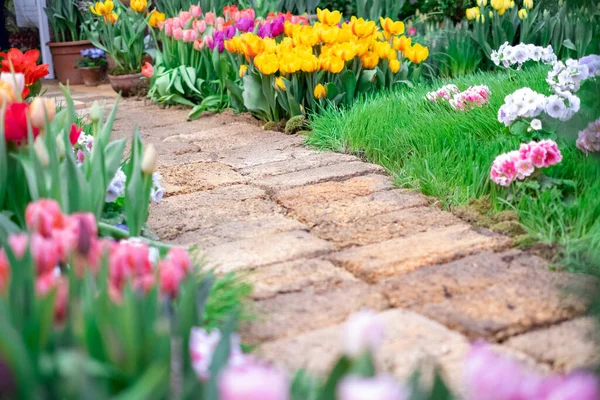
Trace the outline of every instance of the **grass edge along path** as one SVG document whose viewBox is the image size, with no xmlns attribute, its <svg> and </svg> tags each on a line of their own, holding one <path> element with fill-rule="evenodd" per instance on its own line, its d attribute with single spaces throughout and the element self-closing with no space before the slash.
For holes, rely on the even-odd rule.
<svg viewBox="0 0 600 400">
<path fill-rule="evenodd" d="M 411 89 L 405 87 L 396 91 L 383 93 L 373 98 L 361 100 L 351 108 L 340 111 L 332 108 L 323 111 L 321 115 L 312 117 L 312 132 L 307 143 L 318 148 L 363 155 L 368 160 L 382 165 L 394 176 L 398 186 L 417 189 L 430 196 L 438 198 L 443 208 L 455 210 L 475 199 L 484 199 L 492 215 L 513 208 L 530 239 L 527 243 L 538 242 L 553 245 L 556 250 L 555 262 L 571 271 L 600 274 L 600 157 L 595 153 L 586 157 L 575 145 L 576 133 L 590 121 L 599 117 L 598 110 L 586 110 L 583 103 L 581 112 L 571 120 L 556 127 L 560 133 L 557 142 L 564 158 L 560 164 L 543 171 L 550 177 L 575 181 L 575 186 L 568 194 L 554 189 L 523 197 L 518 201 L 508 201 L 511 190 L 496 186 L 489 178 L 489 171 L 496 155 L 519 148 L 520 140 L 511 134 L 497 119 L 497 111 L 504 102 L 504 97 L 522 87 L 528 87 L 540 93 L 551 94 L 545 79 L 549 67 L 535 66 L 521 71 L 479 73 L 445 82 L 438 81 Z M 424 95 L 446 83 L 455 83 L 461 91 L 472 85 L 487 85 L 492 93 L 488 105 L 465 112 L 453 110 L 447 104 L 428 102 Z"/>
</svg>

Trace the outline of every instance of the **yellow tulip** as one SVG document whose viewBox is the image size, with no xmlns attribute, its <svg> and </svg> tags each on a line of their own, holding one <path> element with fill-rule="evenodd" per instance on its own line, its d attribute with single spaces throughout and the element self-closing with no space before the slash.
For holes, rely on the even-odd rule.
<svg viewBox="0 0 600 400">
<path fill-rule="evenodd" d="M 319 43 L 320 39 L 317 31 L 313 27 L 309 26 L 303 26 L 298 30 L 294 34 L 294 43 L 297 45 L 304 45 L 308 46 L 313 47 Z"/>
<path fill-rule="evenodd" d="M 376 26 L 374 21 L 366 21 L 362 18 L 357 18 L 353 16 L 350 23 L 353 33 L 357 36 L 362 38 L 367 37 L 373 35 L 376 31 Z"/>
<path fill-rule="evenodd" d="M 239 68 L 239 77 L 242 78 L 244 77 L 247 71 L 248 67 L 247 65 L 241 64 Z"/>
<path fill-rule="evenodd" d="M 477 0 L 477 6 L 481 7 L 482 6 L 487 6 L 487 0 Z"/>
<path fill-rule="evenodd" d="M 315 55 L 311 55 L 300 58 L 301 64 L 301 71 L 311 73 L 316 71 L 319 67 L 319 63 L 318 59 Z"/>
<path fill-rule="evenodd" d="M 109 23 L 113 24 L 119 19 L 118 15 L 114 12 L 111 13 L 111 14 L 104 16 L 104 19 L 105 23 Z"/>
<path fill-rule="evenodd" d="M 380 24 L 386 33 L 386 34 L 394 36 L 394 35 L 398 35 L 404 33 L 405 27 L 404 28 L 404 23 L 402 21 L 398 21 L 394 22 L 391 18 L 386 18 L 380 17 Z"/>
<path fill-rule="evenodd" d="M 129 5 L 133 11 L 138 12 L 140 13 L 145 11 L 148 6 L 148 1 L 144 0 L 132 0 L 129 4 Z"/>
<path fill-rule="evenodd" d="M 264 46 L 263 52 L 268 53 L 272 53 L 270 54 L 276 53 L 277 47 L 277 42 L 273 39 L 267 37 L 263 39 L 263 48 Z"/>
<path fill-rule="evenodd" d="M 325 87 L 321 84 L 317 84 L 314 89 L 313 93 L 315 98 L 320 100 L 321 99 L 326 97 L 326 91 Z"/>
<path fill-rule="evenodd" d="M 341 72 L 345 66 L 345 62 L 340 58 L 335 56 L 331 56 L 326 58 L 325 65 L 325 69 L 332 73 L 336 74 Z"/>
<path fill-rule="evenodd" d="M 389 68 L 392 73 L 396 74 L 399 70 L 400 68 L 400 64 L 399 60 L 391 60 L 389 63 Z"/>
<path fill-rule="evenodd" d="M 276 55 L 267 53 L 261 53 L 254 58 L 255 65 L 260 72 L 265 75 L 271 75 L 279 70 L 279 61 Z"/>
<path fill-rule="evenodd" d="M 485 22 L 485 17 L 484 15 L 480 15 L 478 18 L 478 22 L 483 23 Z"/>
<path fill-rule="evenodd" d="M 371 52 L 369 51 L 364 54 L 361 58 L 361 61 L 364 69 L 372 69 L 376 67 L 378 65 L 379 61 L 379 57 L 375 52 Z"/>
<path fill-rule="evenodd" d="M 514 1 L 510 1 L 509 6 L 510 7 L 507 7 L 511 9 L 515 7 L 515 3 Z"/>
<path fill-rule="evenodd" d="M 300 25 L 291 23 L 290 21 L 285 21 L 284 26 L 284 32 L 285 36 L 292 37 L 295 31 L 299 28 L 300 28 Z"/>
<path fill-rule="evenodd" d="M 371 50 L 376 52 L 380 58 L 387 58 L 387 54 L 388 55 L 391 48 L 391 45 L 387 42 L 374 42 Z"/>
<path fill-rule="evenodd" d="M 154 28 L 158 28 L 159 24 L 164 21 L 165 21 L 166 17 L 167 16 L 163 13 L 156 11 L 158 10 L 153 10 L 150 14 L 148 21 L 149 25 Z"/>
<path fill-rule="evenodd" d="M 351 42 L 354 47 L 355 52 L 357 56 L 361 57 L 362 56 L 368 51 L 369 51 L 370 43 L 369 41 L 363 39 L 359 39 Z"/>
<path fill-rule="evenodd" d="M 96 15 L 103 16 L 108 16 L 112 14 L 114 8 L 114 4 L 112 0 L 107 0 L 103 2 L 96 2 L 94 6 L 90 6 L 90 10 Z"/>
<path fill-rule="evenodd" d="M 480 11 L 479 7 L 474 7 L 466 9 L 466 17 L 468 20 L 472 20 L 477 19 L 480 15 Z"/>
<path fill-rule="evenodd" d="M 527 9 L 532 9 L 534 5 L 533 0 L 523 0 L 523 3 L 524 7 L 529 8 Z"/>
<path fill-rule="evenodd" d="M 252 33 L 245 33 L 240 36 L 242 50 L 243 54 L 250 57 L 254 57 L 261 53 L 264 49 L 264 43 L 262 39 L 256 35 Z"/>
<path fill-rule="evenodd" d="M 293 52 L 287 52 L 281 55 L 279 65 L 281 74 L 285 74 L 294 73 L 300 70 L 302 66 L 302 62 Z"/>
<path fill-rule="evenodd" d="M 394 48 L 398 50 L 403 52 L 406 48 L 411 46 L 411 43 L 412 39 L 405 36 L 402 36 L 398 38 L 394 38 L 393 43 Z"/>
<path fill-rule="evenodd" d="M 339 44 L 334 47 L 332 51 L 335 56 L 338 57 L 344 61 L 348 61 L 354 58 L 355 56 L 355 51 L 354 46 L 350 43 L 342 43 L 344 44 Z"/>
<path fill-rule="evenodd" d="M 275 80 L 275 89 L 278 91 L 286 91 L 286 87 L 284 82 L 282 78 L 281 77 L 277 77 Z"/>
<path fill-rule="evenodd" d="M 528 15 L 527 10 L 524 8 L 523 8 L 518 11 L 518 17 L 522 20 L 527 19 Z"/>
<path fill-rule="evenodd" d="M 240 40 L 238 36 L 235 36 L 229 40 L 224 41 L 224 46 L 226 50 L 230 53 L 242 53 L 241 47 L 240 44 Z"/>
<path fill-rule="evenodd" d="M 319 8 L 317 8 L 317 16 L 320 22 L 326 25 L 333 26 L 338 24 L 341 20 L 342 16 L 341 12 L 337 11 L 331 11 L 327 9 L 323 10 Z"/>
<path fill-rule="evenodd" d="M 319 33 L 320 41 L 324 43 L 333 43 L 337 40 L 338 34 L 340 30 L 337 26 L 330 27 L 328 26 L 323 26 L 319 31 Z"/>
</svg>

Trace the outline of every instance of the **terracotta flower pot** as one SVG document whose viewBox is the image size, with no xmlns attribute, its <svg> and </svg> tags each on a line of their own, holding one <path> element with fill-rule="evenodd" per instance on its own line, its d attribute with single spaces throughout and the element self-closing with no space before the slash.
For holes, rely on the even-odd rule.
<svg viewBox="0 0 600 400">
<path fill-rule="evenodd" d="M 95 67 L 79 67 L 78 69 L 80 70 L 84 85 L 89 86 L 96 86 L 100 84 L 104 80 L 105 72 L 105 67 L 97 66 Z"/>
<path fill-rule="evenodd" d="M 121 92 L 123 97 L 127 97 L 138 94 L 140 90 L 144 85 L 146 83 L 141 79 L 143 76 L 140 72 L 135 74 L 117 75 L 112 75 L 108 74 L 109 80 L 114 91 Z"/>
<path fill-rule="evenodd" d="M 83 50 L 93 48 L 90 41 L 86 40 L 80 40 L 82 41 L 64 42 L 47 42 L 52 54 L 54 69 L 57 79 L 64 84 L 68 81 L 71 85 L 82 84 L 83 80 L 80 72 L 76 67 L 76 59 L 81 57 L 80 51 Z"/>
</svg>

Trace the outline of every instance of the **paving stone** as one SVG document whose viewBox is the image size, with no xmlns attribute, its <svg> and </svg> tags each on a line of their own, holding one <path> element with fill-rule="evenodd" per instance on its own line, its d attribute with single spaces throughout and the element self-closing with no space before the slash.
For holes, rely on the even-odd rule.
<svg viewBox="0 0 600 400">
<path fill-rule="evenodd" d="M 249 273 L 244 279 L 253 285 L 253 290 L 252 297 L 255 299 L 264 299 L 272 297 L 279 294 L 297 292 L 307 288 L 312 288 L 316 291 L 320 292 L 337 286 L 344 282 L 350 281 L 359 282 L 355 277 L 343 269 L 336 267 L 328 261 L 321 259 L 301 259 L 257 268 Z"/>
<path fill-rule="evenodd" d="M 290 159 L 282 161 L 277 161 L 240 169 L 239 172 L 243 175 L 253 179 L 261 178 L 269 176 L 273 176 L 315 168 L 343 162 L 357 161 L 358 160 L 355 156 L 337 153 L 319 152 L 315 151 L 300 157 L 293 157 Z"/>
<path fill-rule="evenodd" d="M 510 338 L 504 342 L 504 346 L 516 349 L 531 356 L 537 360 L 551 365 L 553 370 L 567 373 L 577 369 L 594 367 L 600 363 L 599 343 L 596 326 L 596 321 L 590 317 L 582 317 L 543 329 L 533 331 Z"/>
<path fill-rule="evenodd" d="M 277 201 L 285 207 L 290 208 L 296 204 L 304 204 L 309 205 L 340 200 L 348 200 L 358 196 L 366 196 L 378 191 L 390 189 L 394 186 L 389 177 L 381 174 L 369 174 L 345 180 L 341 182 L 333 181 L 326 182 L 294 188 L 277 192 L 274 197 Z"/>
<path fill-rule="evenodd" d="M 252 125 L 246 124 L 240 124 L 236 125 L 231 125 L 221 126 L 207 130 L 172 136 L 164 140 L 167 141 L 177 141 L 181 142 L 192 143 L 200 147 L 203 152 L 216 152 L 220 154 L 226 151 L 253 144 L 260 141 L 269 139 L 278 141 L 281 137 L 279 133 L 265 131 Z"/>
<path fill-rule="evenodd" d="M 308 288 L 299 292 L 282 294 L 268 299 L 254 302 L 258 320 L 242 325 L 241 333 L 244 343 L 255 344 L 295 335 L 304 332 L 329 326 L 342 322 L 352 313 L 361 309 L 368 308 L 377 311 L 387 308 L 387 302 L 384 296 L 374 288 L 361 282 L 344 281 L 338 286 L 325 291 L 319 291 L 314 288 Z"/>
<path fill-rule="evenodd" d="M 165 196 L 171 196 L 189 193 L 201 190 L 205 190 L 212 189 L 219 186 L 243 183 L 246 179 L 225 164 L 217 163 L 195 162 L 196 163 L 179 164 L 164 166 L 159 166 L 158 171 L 162 176 L 162 182 L 165 189 Z"/>
<path fill-rule="evenodd" d="M 265 138 L 259 142 L 221 152 L 218 156 L 218 160 L 231 166 L 237 169 L 278 161 L 287 160 L 312 154 L 314 151 L 301 146 L 304 142 L 303 138 L 293 135 L 282 135 L 278 137 L 276 136 Z"/>
<path fill-rule="evenodd" d="M 338 181 L 354 177 L 371 173 L 384 172 L 383 168 L 376 165 L 355 161 L 330 165 L 321 167 L 274 176 L 255 180 L 255 184 L 277 190 L 280 190 L 297 186 L 308 185 L 326 181 L 336 180 Z"/>
<path fill-rule="evenodd" d="M 547 326 L 583 314 L 586 309 L 585 293 L 596 287 L 594 282 L 585 277 L 549 271 L 545 261 L 537 257 L 527 255 L 515 250 L 502 253 L 484 253 L 466 258 L 444 265 L 429 266 L 382 282 L 383 289 L 393 306 L 413 309 L 465 334 L 473 339 L 482 337 L 492 341 L 502 340 L 534 328 Z"/>
<path fill-rule="evenodd" d="M 333 218 L 322 222 L 312 228 L 310 232 L 321 238 L 335 243 L 340 247 L 357 246 L 380 242 L 391 239 L 415 234 L 429 230 L 460 223 L 459 219 L 448 212 L 441 211 L 434 207 L 418 207 L 361 218 L 352 223 L 345 223 L 345 221 L 338 221 Z"/>
<path fill-rule="evenodd" d="M 338 265 L 342 266 L 359 278 L 372 283 L 387 278 L 403 274 L 417 269 L 423 266 L 446 262 L 478 252 L 493 249 L 497 249 L 509 246 L 511 241 L 507 238 L 487 231 L 478 232 L 468 225 L 460 224 L 433 230 L 406 237 L 393 239 L 383 242 L 349 249 L 333 254 L 329 258 Z"/>
<path fill-rule="evenodd" d="M 226 273 L 232 271 L 238 271 L 295 259 L 314 256 L 333 250 L 333 245 L 306 232 L 301 230 L 277 234 L 263 235 L 258 234 L 253 237 L 220 245 L 206 249 L 206 257 L 209 267 L 214 267 L 218 273 Z"/>
<path fill-rule="evenodd" d="M 219 224 L 256 217 L 260 215 L 282 213 L 281 207 L 266 198 L 265 192 L 258 188 L 245 185 L 233 185 L 217 188 L 212 190 L 196 192 L 189 194 L 165 198 L 159 203 L 152 203 L 150 210 L 149 227 L 163 240 L 172 241 L 186 232 L 195 231 L 208 228 Z"/>
<path fill-rule="evenodd" d="M 255 237 L 258 233 L 263 234 L 274 234 L 296 230 L 308 230 L 305 226 L 296 220 L 286 217 L 281 214 L 265 214 L 267 215 L 244 216 L 238 220 L 237 219 L 204 229 L 202 229 L 186 232 L 174 240 L 174 243 L 185 245 L 195 245 L 202 249 L 215 246 L 233 241 Z"/>
</svg>

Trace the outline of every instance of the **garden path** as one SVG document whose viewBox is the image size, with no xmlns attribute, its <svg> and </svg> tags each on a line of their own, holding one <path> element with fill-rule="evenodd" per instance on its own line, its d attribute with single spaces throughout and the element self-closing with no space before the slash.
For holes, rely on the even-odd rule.
<svg viewBox="0 0 600 400">
<path fill-rule="evenodd" d="M 321 152 L 303 146 L 304 138 L 264 130 L 250 116 L 208 115 L 195 122 L 186 122 L 186 110 L 163 110 L 142 101 L 124 100 L 120 106 L 112 138 L 129 137 L 137 124 L 145 142 L 156 145 L 166 196 L 160 203 L 152 205 L 149 225 L 163 240 L 176 244 L 199 246 L 218 273 L 236 271 L 254 284 L 253 303 L 257 319 L 241 327 L 244 342 L 257 345 L 259 355 L 294 370 L 302 367 L 318 373 L 328 369 L 341 350 L 342 322 L 353 312 L 367 307 L 380 313 L 386 325 L 386 340 L 376 357 L 381 368 L 405 378 L 425 356 L 437 359 L 455 386 L 460 379 L 462 360 L 472 339 L 483 338 L 496 344 L 498 348 L 533 364 L 543 370 L 567 371 L 592 363 L 597 352 L 589 335 L 594 323 L 583 315 L 586 305 L 578 295 L 593 287 L 588 278 L 549 270 L 546 260 L 512 248 L 509 238 L 470 225 L 435 206 L 430 199 L 412 191 L 395 188 L 383 169 L 351 155 Z M 73 91 L 77 106 L 84 114 L 94 99 L 114 101 L 114 93 L 103 87 L 91 89 L 74 87 Z M 51 87 L 47 95 L 57 95 L 57 89 Z"/>
</svg>

